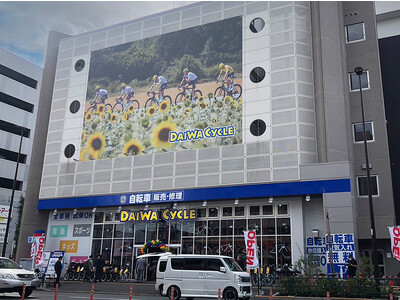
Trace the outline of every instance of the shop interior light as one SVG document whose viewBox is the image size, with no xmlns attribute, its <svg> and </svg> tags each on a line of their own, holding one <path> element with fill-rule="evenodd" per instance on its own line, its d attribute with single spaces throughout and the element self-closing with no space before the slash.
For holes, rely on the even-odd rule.
<svg viewBox="0 0 400 300">
<path fill-rule="evenodd" d="M 96 212 L 96 208 L 95 206 L 92 210 L 93 214 L 94 213 Z"/>
<path fill-rule="evenodd" d="M 118 213 L 121 212 L 122 208 L 122 206 L 119 206 L 117 210 Z"/>
<path fill-rule="evenodd" d="M 174 202 L 172 207 L 173 209 L 177 209 L 177 204 L 178 203 Z"/>
<path fill-rule="evenodd" d="M 269 203 L 273 203 L 273 198 L 274 197 L 270 196 L 268 201 Z"/>
<path fill-rule="evenodd" d="M 237 197 L 234 201 L 234 205 L 238 205 L 239 204 L 239 200 Z"/>
<path fill-rule="evenodd" d="M 311 199 L 310 195 L 306 195 L 305 200 L 305 201 L 309 202 Z"/>
<path fill-rule="evenodd" d="M 57 214 L 57 210 L 56 208 L 53 212 L 53 216 Z"/>
<path fill-rule="evenodd" d="M 77 208 L 75 208 L 73 212 L 74 215 L 76 215 L 78 211 L 77 212 Z"/>
<path fill-rule="evenodd" d="M 146 204 L 144 208 L 144 210 L 148 210 L 149 206 Z"/>
<path fill-rule="evenodd" d="M 207 201 L 205 199 L 202 204 L 202 206 L 207 206 Z"/>
</svg>

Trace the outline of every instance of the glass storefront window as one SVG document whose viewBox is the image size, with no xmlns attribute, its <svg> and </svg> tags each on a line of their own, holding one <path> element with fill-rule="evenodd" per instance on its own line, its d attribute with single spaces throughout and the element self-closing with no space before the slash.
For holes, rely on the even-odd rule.
<svg viewBox="0 0 400 300">
<path fill-rule="evenodd" d="M 170 243 L 173 244 L 180 244 L 181 242 L 181 222 L 172 222 L 170 225 L 171 229 L 170 230 Z"/>
<path fill-rule="evenodd" d="M 204 237 L 196 237 L 194 243 L 194 254 L 203 254 L 205 255 L 207 250 L 206 247 L 206 238 Z"/>
<path fill-rule="evenodd" d="M 207 234 L 207 226 L 206 221 L 196 221 L 195 224 L 195 235 L 198 236 L 206 236 Z"/>
<path fill-rule="evenodd" d="M 193 236 L 194 234 L 194 221 L 186 221 L 182 222 L 182 236 Z"/>
<path fill-rule="evenodd" d="M 235 235 L 242 235 L 245 233 L 243 233 L 246 229 L 246 220 L 244 219 L 237 219 L 239 220 L 234 220 L 234 229 Z"/>
<path fill-rule="evenodd" d="M 284 204 L 279 204 L 278 207 L 278 215 L 287 215 L 288 213 L 288 205 Z"/>
<path fill-rule="evenodd" d="M 233 234 L 233 220 L 222 220 L 221 223 L 221 235 L 224 236 L 232 236 Z"/>
<path fill-rule="evenodd" d="M 91 254 L 93 257 L 93 259 L 96 259 L 97 257 L 101 252 L 101 241 L 102 243 L 101 239 L 93 239 L 92 244 L 92 249 Z"/>
<path fill-rule="evenodd" d="M 133 240 L 124 240 L 123 252 L 123 256 L 122 265 L 126 266 L 128 263 L 130 267 L 131 265 L 132 267 L 132 263 L 133 245 Z"/>
<path fill-rule="evenodd" d="M 169 227 L 169 223 L 163 220 L 160 220 L 158 223 L 158 239 L 163 242 L 163 243 L 168 244 L 168 239 Z"/>
<path fill-rule="evenodd" d="M 236 258 L 238 255 L 245 258 L 246 256 L 246 248 L 245 244 L 244 237 L 239 239 L 237 238 L 234 239 L 234 254 Z"/>
<path fill-rule="evenodd" d="M 123 243 L 122 239 L 115 239 L 114 242 L 113 251 L 113 255 L 112 264 L 118 266 L 121 264 L 121 259 L 123 251 Z"/>
<path fill-rule="evenodd" d="M 209 215 L 209 217 L 218 217 L 219 215 L 219 209 L 217 208 L 210 208 L 208 209 Z"/>
<path fill-rule="evenodd" d="M 112 239 L 104 239 L 102 245 L 102 256 L 104 260 L 110 262 L 111 260 L 111 251 Z"/>
<path fill-rule="evenodd" d="M 122 238 L 123 236 L 124 224 L 116 224 L 114 228 L 114 238 Z"/>
<path fill-rule="evenodd" d="M 264 205 L 262 206 L 263 214 L 264 215 L 273 215 L 273 205 Z"/>
<path fill-rule="evenodd" d="M 239 206 L 241 207 L 235 207 L 235 216 L 244 216 L 244 212 L 245 210 L 243 206 Z"/>
<path fill-rule="evenodd" d="M 285 264 L 291 265 L 291 237 L 289 236 L 278 236 L 277 240 L 278 244 L 277 250 L 278 252 L 278 264 L 282 266 Z"/>
<path fill-rule="evenodd" d="M 255 215 L 260 215 L 260 206 L 250 206 L 249 209 L 250 215 L 254 216 Z"/>
<path fill-rule="evenodd" d="M 275 240 L 275 236 L 268 237 L 264 236 L 263 235 L 262 242 L 262 257 L 263 265 L 264 267 L 268 267 L 270 268 L 270 272 L 274 272 L 274 267 L 272 267 L 276 265 L 276 248 L 274 249 L 276 243 Z"/>
<path fill-rule="evenodd" d="M 278 218 L 277 221 L 277 233 L 280 234 L 290 234 L 290 218 Z"/>
<path fill-rule="evenodd" d="M 113 226 L 115 225 L 111 224 L 106 224 L 108 225 L 104 225 L 104 229 L 103 236 L 105 238 L 112 238 L 113 232 Z"/>
<path fill-rule="evenodd" d="M 118 222 L 119 220 L 120 222 L 120 212 L 119 214 L 118 212 L 114 214 L 114 220 Z"/>
<path fill-rule="evenodd" d="M 151 222 L 153 223 L 147 223 L 147 233 L 146 242 L 149 241 L 158 239 L 157 238 L 157 223 Z"/>
<path fill-rule="evenodd" d="M 182 254 L 193 254 L 193 238 L 182 238 Z"/>
<path fill-rule="evenodd" d="M 267 218 L 262 220 L 262 234 L 265 235 L 275 235 L 275 219 L 273 218 Z"/>
<path fill-rule="evenodd" d="M 233 216 L 232 215 L 232 207 L 223 207 L 223 217 Z"/>
<path fill-rule="evenodd" d="M 146 223 L 136 223 L 135 226 L 135 244 L 144 244 L 145 242 L 145 229 Z"/>
<path fill-rule="evenodd" d="M 219 238 L 217 237 L 209 237 L 207 241 L 207 255 L 217 255 L 219 250 Z"/>
<path fill-rule="evenodd" d="M 127 238 L 133 238 L 134 236 L 134 223 L 132 222 L 128 222 L 124 223 L 124 237 Z"/>
<path fill-rule="evenodd" d="M 220 235 L 220 231 L 219 220 L 214 220 L 216 221 L 208 221 L 208 235 L 211 236 L 218 236 Z"/>
<path fill-rule="evenodd" d="M 94 223 L 103 223 L 104 217 L 104 212 L 96 212 L 95 214 Z"/>
<path fill-rule="evenodd" d="M 261 233 L 261 220 L 259 219 L 249 219 L 248 222 L 248 230 L 254 230 L 256 231 L 256 235 L 260 235 Z"/>
<path fill-rule="evenodd" d="M 106 212 L 105 215 L 105 222 L 112 222 L 113 220 L 113 213 L 111 212 Z"/>
<path fill-rule="evenodd" d="M 219 254 L 233 257 L 234 253 L 233 241 L 231 237 L 221 237 L 221 240 L 219 250 Z"/>
<path fill-rule="evenodd" d="M 103 229 L 103 225 L 94 225 L 93 238 L 102 238 Z"/>
<path fill-rule="evenodd" d="M 204 208 L 201 208 L 197 209 L 197 216 L 198 218 L 205 217 L 206 217 L 206 209 Z"/>
</svg>

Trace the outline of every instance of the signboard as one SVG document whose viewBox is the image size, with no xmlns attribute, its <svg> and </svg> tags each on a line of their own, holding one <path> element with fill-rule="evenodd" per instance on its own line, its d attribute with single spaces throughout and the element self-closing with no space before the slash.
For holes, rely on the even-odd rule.
<svg viewBox="0 0 400 300">
<path fill-rule="evenodd" d="M 244 231 L 245 240 L 246 248 L 246 256 L 247 254 L 246 261 L 247 269 L 254 269 L 258 268 L 259 264 L 257 256 L 257 244 L 256 235 L 255 231 Z"/>
<path fill-rule="evenodd" d="M 45 246 L 45 237 L 46 235 L 44 231 L 40 230 L 34 232 L 33 237 L 33 241 L 31 247 L 31 251 L 30 258 L 34 258 L 35 260 L 35 265 L 40 265 L 42 262 L 44 246 Z"/>
<path fill-rule="evenodd" d="M 64 257 L 64 251 L 52 251 L 50 255 L 50 256 L 47 267 L 46 272 L 46 274 L 51 275 L 55 274 L 55 270 L 54 268 L 55 264 L 57 261 L 59 257 Z"/>
<path fill-rule="evenodd" d="M 75 214 L 68 212 L 62 212 L 54 214 L 53 215 L 52 220 L 67 221 L 80 219 L 84 219 L 89 220 L 93 218 L 93 212 L 79 212 Z"/>
<path fill-rule="evenodd" d="M 393 255 L 399 262 L 400 260 L 400 227 L 398 226 L 394 227 L 388 227 L 389 229 L 391 240 L 391 246 Z"/>
<path fill-rule="evenodd" d="M 132 194 L 128 196 L 129 198 L 129 204 L 133 204 L 154 203 L 162 202 L 179 201 L 184 201 L 184 192 L 182 191 L 174 191 L 172 192 L 162 192 L 146 193 L 142 193 Z M 121 204 L 124 204 L 122 200 L 124 199 L 122 197 L 121 200 Z"/>
<path fill-rule="evenodd" d="M 128 211 L 122 210 L 120 216 L 120 222 L 159 222 L 160 218 L 166 221 L 175 221 L 192 220 L 196 220 L 196 209 L 182 209 L 178 210 L 174 209 L 163 209 L 160 214 L 159 211 L 155 210 Z"/>
<path fill-rule="evenodd" d="M 332 256 L 335 274 L 339 274 L 341 278 L 348 278 L 348 269 L 346 263 L 350 254 L 355 258 L 355 251 L 354 234 L 331 234 L 329 242 L 332 246 Z M 327 250 L 327 258 L 328 274 L 332 273 L 330 263 L 329 246 L 327 242 L 326 252 Z"/>
<path fill-rule="evenodd" d="M 326 249 L 327 249 L 325 241 L 325 236 L 324 238 L 320 237 L 308 237 L 307 240 L 306 247 L 306 251 L 307 255 L 312 255 L 314 259 L 314 263 L 318 266 L 320 266 L 325 267 L 327 262 Z"/>
<path fill-rule="evenodd" d="M 77 224 L 73 226 L 73 237 L 90 237 L 91 229 L 91 224 Z"/>
<path fill-rule="evenodd" d="M 0 224 L 7 224 L 7 220 L 9 215 L 9 206 L 4 205 L 0 205 Z"/>
<path fill-rule="evenodd" d="M 0 243 L 4 243 L 5 235 L 6 228 L 6 224 L 0 224 Z"/>
<path fill-rule="evenodd" d="M 78 249 L 78 241 L 76 240 L 69 240 L 65 241 L 60 241 L 60 244 L 59 249 L 65 252 L 66 253 L 77 253 Z"/>
<path fill-rule="evenodd" d="M 40 265 L 36 265 L 36 267 L 38 267 L 40 271 L 40 272 L 45 273 L 48 266 L 49 258 L 50 260 L 51 251 L 44 251 L 43 254 L 42 259 L 40 263 Z"/>
<path fill-rule="evenodd" d="M 74 262 L 80 264 L 84 263 L 88 258 L 88 256 L 71 256 L 70 259 L 70 263 Z"/>
<path fill-rule="evenodd" d="M 180 151 L 225 145 L 242 144 L 243 101 L 242 96 L 242 16 L 240 16 L 119 45 L 91 52 L 86 97 L 85 116 L 82 128 L 80 159 L 84 161 L 174 151 Z M 186 67 L 186 78 L 195 84 L 193 99 L 190 92 L 192 85 L 185 92 L 177 89 L 183 78 Z M 219 76 L 228 78 L 229 72 L 229 81 L 233 80 L 234 85 L 227 86 L 215 81 Z M 151 87 L 156 93 L 162 88 L 164 96 L 146 94 Z M 125 95 L 129 98 L 119 105 L 121 95 Z M 89 104 L 95 99 L 99 100 L 96 106 Z"/>
<path fill-rule="evenodd" d="M 50 237 L 67 237 L 68 229 L 68 225 L 54 225 L 50 227 L 49 236 Z"/>
</svg>

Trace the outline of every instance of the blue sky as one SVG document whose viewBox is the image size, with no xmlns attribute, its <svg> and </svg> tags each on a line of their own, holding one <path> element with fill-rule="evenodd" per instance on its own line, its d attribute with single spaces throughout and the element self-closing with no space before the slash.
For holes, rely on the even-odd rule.
<svg viewBox="0 0 400 300">
<path fill-rule="evenodd" d="M 45 53 L 47 45 L 48 31 L 53 30 L 73 35 L 89 31 L 149 15 L 155 13 L 171 9 L 195 2 L 192 1 L 99 1 L 0 1 L 0 48 L 4 48 L 40 66 L 43 66 Z"/>
</svg>

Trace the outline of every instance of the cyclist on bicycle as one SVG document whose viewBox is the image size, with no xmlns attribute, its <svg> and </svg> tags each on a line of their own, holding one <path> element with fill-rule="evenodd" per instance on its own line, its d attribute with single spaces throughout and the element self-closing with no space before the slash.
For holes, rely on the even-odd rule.
<svg viewBox="0 0 400 300">
<path fill-rule="evenodd" d="M 151 92 L 153 88 L 155 85 L 159 85 L 160 86 L 158 91 L 159 97 L 158 103 L 159 101 L 159 103 L 163 100 L 164 96 L 164 91 L 167 87 L 168 82 L 167 82 L 166 78 L 162 76 L 154 75 L 152 79 L 153 79 L 153 83 L 148 92 Z"/>
<path fill-rule="evenodd" d="M 220 63 L 219 65 L 220 73 L 217 79 L 217 81 L 220 80 L 221 76 L 225 73 L 223 80 L 227 82 L 227 84 L 228 90 L 232 90 L 233 81 L 234 75 L 234 71 L 232 67 L 223 63 Z"/>
<path fill-rule="evenodd" d="M 95 87 L 96 94 L 94 98 L 93 103 L 101 104 L 105 104 L 105 102 L 108 98 L 108 91 L 104 89 L 100 89 L 100 87 L 99 85 Z"/>
<path fill-rule="evenodd" d="M 126 105 L 122 100 L 122 103 L 124 106 L 127 111 L 129 105 L 132 103 L 131 98 L 133 98 L 134 94 L 134 91 L 132 87 L 128 86 L 124 83 L 122 83 L 121 86 L 121 91 L 120 98 L 126 100 Z"/>
<path fill-rule="evenodd" d="M 180 84 L 180 86 L 183 86 L 185 83 L 185 87 L 188 88 L 191 86 L 191 98 L 194 93 L 194 91 L 198 82 L 198 78 L 197 75 L 192 72 L 189 72 L 188 68 L 185 68 L 183 71 L 184 76 Z"/>
</svg>

